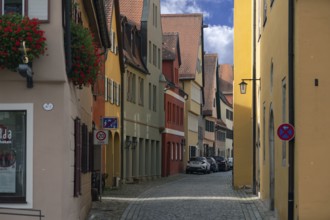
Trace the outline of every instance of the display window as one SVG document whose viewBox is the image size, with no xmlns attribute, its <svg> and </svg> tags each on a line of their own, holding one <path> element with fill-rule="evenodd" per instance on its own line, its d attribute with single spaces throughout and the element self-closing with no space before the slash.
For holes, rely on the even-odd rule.
<svg viewBox="0 0 330 220">
<path fill-rule="evenodd" d="M 32 121 L 32 105 L 18 105 L 10 104 L 8 105 L 0 104 L 0 205 L 4 203 L 16 203 L 27 204 L 31 201 L 32 189 L 32 174 L 31 176 L 32 168 L 32 136 L 30 136 L 32 131 L 31 127 Z"/>
</svg>

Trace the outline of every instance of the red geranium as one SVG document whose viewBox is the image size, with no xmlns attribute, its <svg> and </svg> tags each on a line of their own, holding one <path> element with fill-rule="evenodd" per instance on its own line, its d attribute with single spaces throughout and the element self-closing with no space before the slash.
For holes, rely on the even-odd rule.
<svg viewBox="0 0 330 220">
<path fill-rule="evenodd" d="M 98 48 L 94 41 L 93 35 L 91 33 L 88 29 L 83 27 L 82 25 L 71 22 L 71 31 L 72 37 L 71 41 L 72 55 L 72 70 L 69 75 L 69 79 L 76 85 L 80 87 L 84 86 L 93 85 L 96 79 L 99 72 L 100 56 L 98 52 Z"/>
<path fill-rule="evenodd" d="M 32 62 L 35 58 L 39 58 L 39 56 L 44 54 L 46 49 L 46 39 L 44 35 L 44 31 L 41 30 L 39 21 L 35 18 L 31 19 L 28 17 L 23 17 L 18 14 L 7 14 L 0 16 L 0 68 L 7 68 L 11 70 L 15 71 L 19 64 L 22 63 L 22 42 L 25 41 L 26 48 L 28 48 L 27 53 L 30 62 Z"/>
</svg>

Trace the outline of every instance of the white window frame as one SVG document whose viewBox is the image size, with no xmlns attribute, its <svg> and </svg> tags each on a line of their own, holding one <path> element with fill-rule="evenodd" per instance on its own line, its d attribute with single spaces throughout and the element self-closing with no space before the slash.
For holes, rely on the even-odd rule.
<svg viewBox="0 0 330 220">
<path fill-rule="evenodd" d="M 26 123 L 26 203 L 22 204 L 23 203 L 6 203 L 0 204 L 0 207 L 11 208 L 33 208 L 33 104 L 31 103 L 22 103 L 16 104 L 2 103 L 4 104 L 0 104 L 0 110 L 9 110 L 7 111 L 15 110 L 23 110 L 27 112 Z"/>
<path fill-rule="evenodd" d="M 49 0 L 21 0 L 22 2 L 22 15 L 26 17 L 26 13 L 24 12 L 27 12 L 27 16 L 29 16 L 29 18 L 37 18 L 42 22 L 49 22 Z M 1 12 L 2 15 L 4 12 L 4 2 L 7 0 L 0 0 Z M 44 14 L 42 13 L 40 12 L 44 12 Z M 25 3 L 28 2 L 28 4 Z"/>
</svg>

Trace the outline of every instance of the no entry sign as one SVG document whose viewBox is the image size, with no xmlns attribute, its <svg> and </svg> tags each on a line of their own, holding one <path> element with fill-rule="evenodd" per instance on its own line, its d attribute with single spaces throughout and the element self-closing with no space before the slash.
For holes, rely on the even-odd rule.
<svg viewBox="0 0 330 220">
<path fill-rule="evenodd" d="M 280 139 L 286 141 L 287 141 L 291 140 L 294 136 L 294 127 L 290 124 L 284 123 L 286 124 L 281 124 L 278 128 L 277 133 Z"/>
<path fill-rule="evenodd" d="M 108 131 L 106 130 L 95 130 L 94 133 L 94 143 L 95 145 L 108 144 Z"/>
</svg>

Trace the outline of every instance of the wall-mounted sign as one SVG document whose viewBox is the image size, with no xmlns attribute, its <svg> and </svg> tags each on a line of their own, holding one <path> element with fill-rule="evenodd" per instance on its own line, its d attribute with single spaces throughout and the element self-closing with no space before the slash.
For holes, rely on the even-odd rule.
<svg viewBox="0 0 330 220">
<path fill-rule="evenodd" d="M 12 142 L 12 131 L 6 127 L 2 125 L 0 125 L 0 144 L 11 144 Z"/>
<path fill-rule="evenodd" d="M 108 131 L 106 130 L 95 130 L 94 133 L 94 145 L 97 145 L 108 144 Z"/>
<path fill-rule="evenodd" d="M 281 124 L 278 128 L 277 133 L 280 139 L 285 141 L 289 141 L 293 138 L 295 134 L 294 127 L 290 124 L 284 123 L 286 124 Z"/>
<path fill-rule="evenodd" d="M 114 129 L 118 128 L 118 118 L 116 117 L 103 117 L 102 120 L 102 125 L 104 129 Z"/>
</svg>

